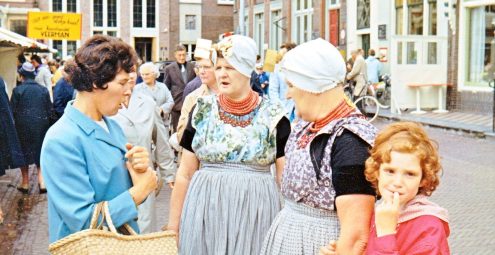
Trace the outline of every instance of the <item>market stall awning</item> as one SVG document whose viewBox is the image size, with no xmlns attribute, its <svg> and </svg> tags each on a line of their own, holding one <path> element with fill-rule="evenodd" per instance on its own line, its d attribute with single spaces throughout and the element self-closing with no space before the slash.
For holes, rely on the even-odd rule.
<svg viewBox="0 0 495 255">
<path fill-rule="evenodd" d="M 33 52 L 48 52 L 55 53 L 58 51 L 44 44 L 16 33 L 0 27 L 0 47 L 23 47 L 24 51 Z"/>
</svg>

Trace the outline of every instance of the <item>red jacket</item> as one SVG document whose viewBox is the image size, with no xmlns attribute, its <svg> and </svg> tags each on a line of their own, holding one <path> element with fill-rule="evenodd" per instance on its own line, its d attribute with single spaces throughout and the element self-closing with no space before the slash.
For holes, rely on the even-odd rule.
<svg viewBox="0 0 495 255">
<path fill-rule="evenodd" d="M 398 229 L 396 234 L 377 237 L 373 216 L 372 222 L 373 222 L 366 251 L 366 254 L 377 255 L 439 255 L 450 254 L 447 238 L 450 233 L 450 231 L 448 223 L 435 216 L 427 215 L 423 215 L 399 224 Z"/>
</svg>

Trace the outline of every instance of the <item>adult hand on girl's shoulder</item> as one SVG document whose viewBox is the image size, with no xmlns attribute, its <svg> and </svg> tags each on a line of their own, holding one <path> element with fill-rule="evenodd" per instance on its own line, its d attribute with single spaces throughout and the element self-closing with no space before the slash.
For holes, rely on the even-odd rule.
<svg viewBox="0 0 495 255">
<path fill-rule="evenodd" d="M 320 248 L 320 250 L 319 255 L 337 255 L 337 241 L 333 240 L 326 246 Z"/>
<path fill-rule="evenodd" d="M 388 201 L 385 197 L 383 202 L 378 205 L 375 209 L 375 223 L 376 227 L 377 237 L 379 237 L 396 233 L 398 218 L 400 210 L 399 194 L 395 191 L 394 193 L 392 201 Z"/>
</svg>

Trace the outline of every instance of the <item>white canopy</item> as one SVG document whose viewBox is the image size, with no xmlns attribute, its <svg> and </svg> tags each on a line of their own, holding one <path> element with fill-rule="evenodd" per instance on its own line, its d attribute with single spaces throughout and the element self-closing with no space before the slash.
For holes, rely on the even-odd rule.
<svg viewBox="0 0 495 255">
<path fill-rule="evenodd" d="M 55 53 L 58 51 L 51 48 L 44 44 L 23 36 L 16 33 L 0 27 L 0 75 L 5 81 L 7 85 L 7 93 L 10 95 L 13 88 L 14 88 L 16 81 L 17 68 L 16 61 L 18 55 L 22 52 L 48 52 Z"/>
<path fill-rule="evenodd" d="M 47 52 L 56 53 L 57 50 L 50 48 L 44 44 L 16 33 L 0 27 L 0 47 L 20 47 L 24 48 L 24 51 Z"/>
</svg>

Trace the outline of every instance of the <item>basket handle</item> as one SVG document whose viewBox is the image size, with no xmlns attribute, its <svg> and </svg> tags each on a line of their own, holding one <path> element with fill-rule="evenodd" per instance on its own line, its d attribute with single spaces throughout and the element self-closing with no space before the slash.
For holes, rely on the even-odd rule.
<svg viewBox="0 0 495 255">
<path fill-rule="evenodd" d="M 101 213 L 102 213 L 103 203 L 104 202 L 99 202 L 101 203 L 96 204 L 94 208 L 94 209 L 90 223 L 90 229 L 96 229 L 100 227 L 97 227 L 98 219 Z M 102 224 L 104 220 L 103 216 L 102 214 L 102 219 L 101 224 Z"/>
<path fill-rule="evenodd" d="M 111 218 L 110 211 L 109 213 L 108 201 L 103 201 L 102 204 L 103 216 L 105 220 L 110 231 L 116 234 L 121 234 L 119 233 L 118 233 L 116 228 L 115 227 Z M 126 224 L 123 225 L 122 228 L 127 231 L 129 235 L 137 235 L 133 228 L 126 223 Z"/>
</svg>

